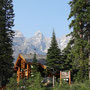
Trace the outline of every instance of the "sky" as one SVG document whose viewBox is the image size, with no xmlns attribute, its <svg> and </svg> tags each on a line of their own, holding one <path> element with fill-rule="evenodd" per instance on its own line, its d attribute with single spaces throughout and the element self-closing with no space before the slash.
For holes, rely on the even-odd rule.
<svg viewBox="0 0 90 90">
<path fill-rule="evenodd" d="M 67 20 L 68 17 L 70 12 L 70 8 L 69 4 L 68 4 L 70 0 L 13 0 L 14 9 L 15 17 L 14 16 L 15 22 L 14 20 L 15 27 L 14 25 L 13 30 L 18 30 L 23 33 L 25 37 L 29 37 L 28 38 L 33 36 L 35 32 L 40 31 L 42 32 L 44 36 L 49 37 L 53 36 L 52 35 L 53 27 L 55 31 L 57 37 L 60 37 L 65 35 L 71 32 L 71 30 L 70 30 L 68 25 L 70 24 L 70 20 Z"/>
</svg>

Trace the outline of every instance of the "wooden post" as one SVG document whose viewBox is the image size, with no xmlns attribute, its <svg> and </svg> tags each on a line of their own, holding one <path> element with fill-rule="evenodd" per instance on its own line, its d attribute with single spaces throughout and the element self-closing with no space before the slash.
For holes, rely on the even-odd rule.
<svg viewBox="0 0 90 90">
<path fill-rule="evenodd" d="M 60 85 L 61 83 L 61 70 L 60 72 Z"/>
<path fill-rule="evenodd" d="M 55 86 L 54 81 L 54 74 L 53 77 L 53 88 Z"/>
<path fill-rule="evenodd" d="M 71 83 L 71 74 L 69 70 L 69 86 Z"/>
<path fill-rule="evenodd" d="M 29 77 L 29 65 L 27 63 L 27 80 Z"/>
<path fill-rule="evenodd" d="M 25 61 L 23 64 L 23 69 L 25 69 Z"/>
<path fill-rule="evenodd" d="M 29 77 L 31 74 L 31 68 L 29 64 Z"/>
<path fill-rule="evenodd" d="M 19 83 L 20 79 L 20 67 L 18 67 L 17 76 L 17 83 Z"/>
<path fill-rule="evenodd" d="M 19 69 L 18 76 L 20 82 L 20 66 Z"/>
</svg>

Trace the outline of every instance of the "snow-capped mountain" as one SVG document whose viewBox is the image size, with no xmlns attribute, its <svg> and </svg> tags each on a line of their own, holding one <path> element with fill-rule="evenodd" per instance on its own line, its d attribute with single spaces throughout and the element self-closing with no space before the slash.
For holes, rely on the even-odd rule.
<svg viewBox="0 0 90 90">
<path fill-rule="evenodd" d="M 49 47 L 50 46 L 51 38 L 48 38 L 46 37 L 39 31 L 34 34 L 33 37 L 29 38 L 28 39 L 24 37 L 24 36 L 21 32 L 17 31 L 15 31 L 15 35 L 13 41 L 13 46 L 14 54 L 13 54 L 16 59 L 19 53 L 21 53 L 29 54 L 30 53 L 34 53 L 34 52 L 36 48 L 36 53 L 41 54 L 46 54 Z M 64 36 L 60 38 L 57 38 L 58 45 L 62 51 L 64 48 L 65 48 L 71 37 L 68 37 Z"/>
</svg>

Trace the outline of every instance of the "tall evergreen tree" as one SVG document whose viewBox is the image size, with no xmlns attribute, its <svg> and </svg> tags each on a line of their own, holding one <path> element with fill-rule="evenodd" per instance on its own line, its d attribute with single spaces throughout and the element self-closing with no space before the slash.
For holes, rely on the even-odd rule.
<svg viewBox="0 0 90 90">
<path fill-rule="evenodd" d="M 87 54 L 88 48 L 86 51 L 86 47 L 88 43 L 87 38 L 89 35 L 90 37 L 90 34 L 86 34 L 88 30 L 88 33 L 90 33 L 90 32 L 89 28 L 87 28 L 89 24 L 90 26 L 90 1 L 88 0 L 71 0 L 73 1 L 69 1 L 71 2 L 69 3 L 71 7 L 71 11 L 69 17 L 69 19 L 73 17 L 73 20 L 71 21 L 70 28 L 73 28 L 73 32 L 71 34 L 73 39 L 72 48 L 72 52 L 74 56 L 73 60 L 74 64 L 73 62 L 74 67 L 77 66 L 78 70 L 77 75 L 79 78 L 79 80 L 82 80 L 83 79 L 84 81 L 83 76 L 84 78 L 87 71 L 87 67 L 86 69 L 87 65 L 87 61 L 88 63 L 86 52 Z M 74 69 L 76 69 L 75 67 Z M 89 55 L 89 52 L 88 53 Z"/>
<path fill-rule="evenodd" d="M 13 55 L 12 45 L 12 41 L 14 33 L 12 30 L 14 19 L 13 18 L 14 16 L 13 11 L 13 7 L 12 0 L 0 0 L 0 81 L 2 85 L 7 83 L 8 79 L 12 74 L 13 68 L 12 70 L 13 66 L 13 60 L 12 53 Z"/>
<path fill-rule="evenodd" d="M 54 31 L 53 30 L 53 34 L 50 47 L 48 50 L 47 55 L 47 65 L 49 69 L 53 69 L 55 71 L 60 71 L 62 68 L 61 53 L 61 50 L 59 48 L 57 43 L 56 38 Z"/>
<path fill-rule="evenodd" d="M 33 59 L 33 63 L 37 63 L 36 52 L 36 48 L 35 50 Z"/>
</svg>

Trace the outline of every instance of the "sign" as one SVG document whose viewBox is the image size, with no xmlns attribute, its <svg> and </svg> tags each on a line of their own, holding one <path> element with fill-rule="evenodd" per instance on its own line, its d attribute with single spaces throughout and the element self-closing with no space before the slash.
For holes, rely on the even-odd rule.
<svg viewBox="0 0 90 90">
<path fill-rule="evenodd" d="M 69 80 L 69 84 L 71 84 L 71 75 L 70 71 L 64 72 L 60 71 L 60 85 L 61 83 L 61 79 L 68 79 Z"/>
<path fill-rule="evenodd" d="M 69 78 L 69 72 L 61 72 L 61 78 L 66 79 L 64 78 Z"/>
</svg>

